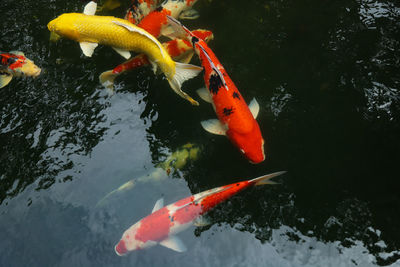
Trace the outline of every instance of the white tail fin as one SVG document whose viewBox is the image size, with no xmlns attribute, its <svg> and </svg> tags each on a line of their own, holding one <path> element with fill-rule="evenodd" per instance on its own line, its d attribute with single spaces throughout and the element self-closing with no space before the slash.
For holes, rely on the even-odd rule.
<svg viewBox="0 0 400 267">
<path fill-rule="evenodd" d="M 118 75 L 117 73 L 113 73 L 113 72 L 114 71 L 110 70 L 102 73 L 101 74 L 99 77 L 100 83 L 105 87 L 108 89 L 113 89 L 115 79 Z"/>
<path fill-rule="evenodd" d="M 277 172 L 266 175 L 250 180 L 249 181 L 250 183 L 254 183 L 257 187 L 259 185 L 272 184 L 277 184 L 276 182 L 269 180 L 275 177 L 283 174 L 287 172 L 285 171 L 279 171 L 281 172 Z"/>
<path fill-rule="evenodd" d="M 183 82 L 196 76 L 202 71 L 202 68 L 198 66 L 183 63 L 175 62 L 175 75 L 171 78 L 173 79 L 168 79 L 170 85 L 175 92 L 183 98 L 187 100 L 193 105 L 198 105 L 200 104 L 180 89 Z"/>
</svg>

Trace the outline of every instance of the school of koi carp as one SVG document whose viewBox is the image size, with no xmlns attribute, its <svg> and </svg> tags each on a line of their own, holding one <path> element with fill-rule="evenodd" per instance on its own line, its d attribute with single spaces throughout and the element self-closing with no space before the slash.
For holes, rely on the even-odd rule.
<svg viewBox="0 0 400 267">
<path fill-rule="evenodd" d="M 102 8 L 119 6 L 115 0 L 109 0 L 100 8 L 95 1 L 90 1 L 84 8 L 83 13 L 64 13 L 47 24 L 48 28 L 55 36 L 75 40 L 79 43 L 84 55 L 91 57 L 98 44 L 110 46 L 127 60 L 111 70 L 103 72 L 98 79 L 108 89 L 113 89 L 115 79 L 122 73 L 144 66 L 151 66 L 154 72 L 161 70 L 173 91 L 193 105 L 200 104 L 181 89 L 183 83 L 204 71 L 205 87 L 196 91 L 204 101 L 211 103 L 218 118 L 201 122 L 202 127 L 209 133 L 226 136 L 251 163 L 256 164 L 265 161 L 264 141 L 256 118 L 260 108 L 255 98 L 248 105 L 220 62 L 207 43 L 214 38 L 212 31 L 203 29 L 189 30 L 178 20 L 185 19 L 196 19 L 200 14 L 192 8 L 198 0 L 133 0 L 123 19 L 110 16 L 99 16 L 94 14 Z M 205 225 L 207 222 L 202 216 L 215 206 L 246 188 L 256 185 L 274 184 L 270 179 L 285 172 L 277 172 L 253 179 L 222 186 L 199 193 L 165 206 L 162 199 L 157 201 L 151 214 L 136 223 L 126 230 L 115 247 L 115 252 L 119 255 L 124 255 L 130 251 L 152 247 L 157 244 L 179 252 L 185 251 L 186 247 L 176 234 L 193 225 Z M 0 53 L 0 88 L 6 86 L 14 76 L 38 76 L 41 70 L 21 52 Z M 179 169 L 185 165 L 187 159 L 197 159 L 199 148 L 191 144 L 187 144 L 147 177 L 136 180 L 159 179 L 167 176 L 172 168 Z M 113 191 L 104 198 L 101 203 L 112 194 L 133 187 L 134 181 L 132 180 Z M 189 64 L 195 53 L 200 59 L 201 67 Z M 163 35 L 171 40 L 161 43 L 157 40 Z M 131 58 L 131 51 L 138 53 Z"/>
</svg>

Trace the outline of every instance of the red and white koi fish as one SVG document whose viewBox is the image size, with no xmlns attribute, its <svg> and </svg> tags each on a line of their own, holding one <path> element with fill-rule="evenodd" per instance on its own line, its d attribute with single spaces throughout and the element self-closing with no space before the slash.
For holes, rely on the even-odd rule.
<svg viewBox="0 0 400 267">
<path fill-rule="evenodd" d="M 201 216 L 219 204 L 241 191 L 251 186 L 269 184 L 274 184 L 270 179 L 284 173 L 285 172 L 277 172 L 250 180 L 235 183 L 205 191 L 180 200 L 163 208 L 163 199 L 158 200 L 153 209 L 151 214 L 137 222 L 124 232 L 121 239 L 115 247 L 116 253 L 120 256 L 124 255 L 130 251 L 148 248 L 158 244 L 174 250 L 178 252 L 182 252 L 186 251 L 186 247 L 176 234 L 186 229 L 197 222 L 201 225 L 202 220 Z"/>
<path fill-rule="evenodd" d="M 132 23 L 137 24 L 141 21 L 143 17 L 147 16 L 150 12 L 154 10 L 158 4 L 159 1 L 155 0 L 131 0 L 132 3 L 125 16 L 125 20 L 126 19 Z"/>
<path fill-rule="evenodd" d="M 115 78 L 121 74 L 127 71 L 140 67 L 145 66 L 150 64 L 148 57 L 144 54 L 139 54 L 131 59 L 119 65 L 112 70 L 106 71 L 101 74 L 99 78 L 101 83 L 107 88 L 112 89 L 113 87 Z M 162 44 L 165 48 L 174 61 L 185 63 L 189 63 L 194 53 L 193 47 L 190 42 L 186 39 L 175 39 L 170 41 L 169 41 Z M 211 31 L 198 29 L 198 30 L 193 31 L 195 35 L 200 37 L 207 42 L 213 39 L 213 35 Z"/>
<path fill-rule="evenodd" d="M 198 0 L 165 0 L 161 5 L 142 19 L 138 26 L 144 29 L 151 34 L 157 38 L 162 35 L 167 35 L 171 31 L 168 27 L 167 15 L 168 15 L 174 18 L 185 19 L 195 19 L 199 17 L 198 12 L 191 8 Z"/>
<path fill-rule="evenodd" d="M 230 140 L 244 155 L 250 162 L 256 164 L 265 160 L 264 147 L 264 141 L 258 124 L 256 120 L 259 110 L 259 105 L 254 98 L 248 106 L 233 82 L 220 62 L 212 51 L 204 41 L 193 33 L 172 17 L 168 17 L 170 24 L 175 30 L 172 36 L 182 38 L 185 36 L 190 40 L 201 61 L 204 71 L 204 80 L 208 91 L 204 88 L 197 91 L 201 98 L 208 102 L 212 103 L 218 119 L 214 119 L 200 122 L 205 130 L 211 133 L 221 135 L 226 135 Z"/>
<path fill-rule="evenodd" d="M 35 77 L 39 75 L 41 71 L 39 67 L 34 64 L 34 62 L 25 57 L 23 53 L 18 51 L 14 51 L 8 53 L 0 52 L 0 88 L 2 88 L 8 84 L 12 80 L 13 76 L 30 76 Z"/>
</svg>

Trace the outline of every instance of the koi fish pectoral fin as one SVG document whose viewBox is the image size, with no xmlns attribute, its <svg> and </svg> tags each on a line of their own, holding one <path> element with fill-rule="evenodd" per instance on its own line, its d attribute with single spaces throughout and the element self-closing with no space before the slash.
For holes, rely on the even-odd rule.
<svg viewBox="0 0 400 267">
<path fill-rule="evenodd" d="M 91 57 L 94 51 L 94 50 L 98 45 L 97 43 L 85 42 L 81 42 L 79 43 L 82 50 L 85 56 Z"/>
<path fill-rule="evenodd" d="M 116 52 L 126 59 L 129 59 L 131 57 L 131 53 L 129 51 L 122 49 L 114 47 L 112 47 Z"/>
<path fill-rule="evenodd" d="M 200 17 L 200 15 L 197 10 L 192 9 L 191 9 L 183 11 L 179 16 L 179 19 L 196 19 Z"/>
<path fill-rule="evenodd" d="M 187 249 L 183 242 L 177 237 L 175 236 L 170 236 L 166 239 L 165 239 L 158 244 L 171 249 L 177 252 L 183 252 L 187 251 Z"/>
<path fill-rule="evenodd" d="M 97 7 L 97 3 L 93 1 L 90 1 L 84 8 L 83 14 L 84 13 L 86 15 L 94 15 L 96 13 Z"/>
<path fill-rule="evenodd" d="M 154 206 L 152 212 L 153 213 L 160 209 L 164 206 L 164 200 L 165 199 L 161 198 L 158 200 L 157 201 Z"/>
<path fill-rule="evenodd" d="M 248 106 L 254 118 L 255 120 L 259 112 L 260 108 L 258 103 L 254 97 Z"/>
<path fill-rule="evenodd" d="M 0 88 L 2 88 L 6 86 L 12 79 L 13 75 L 9 73 L 0 73 Z"/>
<path fill-rule="evenodd" d="M 197 90 L 196 91 L 199 96 L 205 101 L 209 103 L 210 103 L 214 102 L 212 101 L 212 97 L 209 91 L 204 87 L 202 88 L 201 88 Z"/>
<path fill-rule="evenodd" d="M 226 135 L 227 127 L 220 122 L 219 120 L 215 119 L 210 119 L 201 122 L 202 127 L 207 131 L 213 134 L 220 135 Z"/>
</svg>

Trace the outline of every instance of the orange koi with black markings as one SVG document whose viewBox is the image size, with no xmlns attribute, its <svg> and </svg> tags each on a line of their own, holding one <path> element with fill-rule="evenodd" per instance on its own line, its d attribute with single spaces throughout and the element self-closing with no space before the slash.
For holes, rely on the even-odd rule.
<svg viewBox="0 0 400 267">
<path fill-rule="evenodd" d="M 191 42 L 195 50 L 201 61 L 204 71 L 204 79 L 207 89 L 198 90 L 199 95 L 205 100 L 212 103 L 218 119 L 209 120 L 201 122 L 201 124 L 205 130 L 213 134 L 226 135 L 230 140 L 242 153 L 250 162 L 256 164 L 265 160 L 264 147 L 264 141 L 258 124 L 255 119 L 259 110 L 259 105 L 254 98 L 248 107 L 239 91 L 216 56 L 204 41 L 186 28 L 178 21 L 171 17 L 168 17 L 169 23 L 175 30 L 175 37 L 182 38 L 188 38 Z"/>
</svg>

